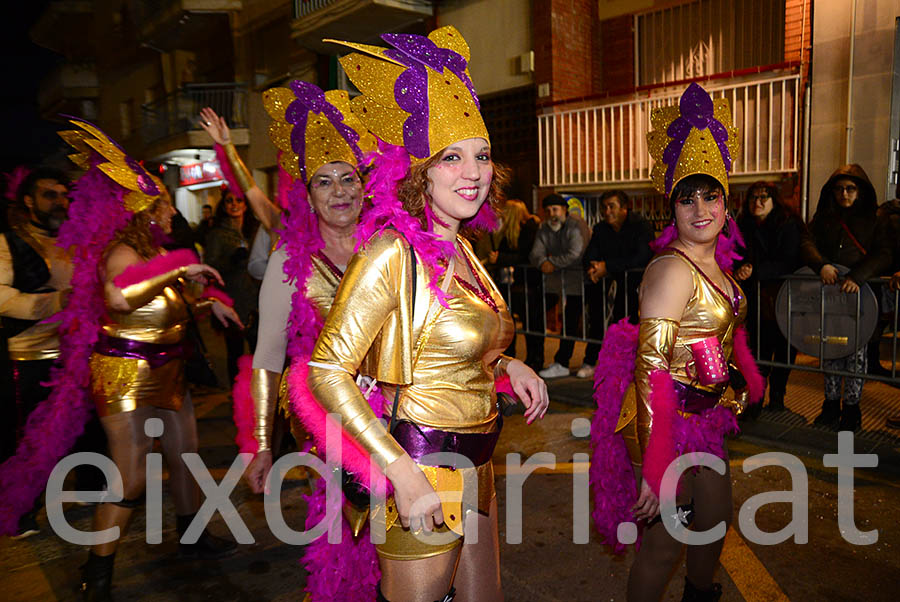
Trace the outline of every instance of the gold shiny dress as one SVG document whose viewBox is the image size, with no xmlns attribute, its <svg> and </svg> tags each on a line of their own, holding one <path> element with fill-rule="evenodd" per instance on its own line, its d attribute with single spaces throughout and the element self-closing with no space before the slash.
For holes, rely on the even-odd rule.
<svg viewBox="0 0 900 602">
<path fill-rule="evenodd" d="M 181 407 L 186 389 L 184 363 L 182 352 L 189 316 L 185 301 L 176 289 L 179 277 L 184 273 L 182 268 L 122 289 L 127 300 L 154 295 L 148 301 L 129 312 L 117 312 L 107 307 L 107 320 L 101 327 L 101 341 L 90 357 L 91 377 L 91 393 L 100 417 L 131 411 L 143 406 L 151 406 L 178 411 Z M 110 346 L 130 349 L 128 358 L 101 351 L 104 336 L 110 338 Z M 140 358 L 156 354 L 165 354 L 169 359 L 162 363 Z M 198 309 L 208 308 L 213 299 L 204 299 L 193 305 Z"/>
<path fill-rule="evenodd" d="M 410 299 L 412 266 L 408 244 L 400 235 L 390 229 L 372 239 L 351 261 L 313 353 L 308 380 L 311 392 L 328 412 L 341 414 L 345 431 L 383 468 L 405 453 L 372 411 L 353 379 L 357 371 L 386 385 L 385 397 L 393 400 L 392 384 L 401 386 L 396 420 L 458 433 L 491 433 L 499 427 L 492 365 L 513 338 L 514 325 L 502 297 L 465 239 L 458 238 L 458 245 L 499 310 L 495 311 L 474 292 L 452 280 L 447 309 L 437 303 L 428 287 L 430 272 L 420 261 L 416 261 L 417 279 L 415 299 Z M 463 482 L 477 484 L 478 511 L 486 512 L 494 495 L 492 464 L 488 461 L 473 469 L 450 469 L 419 465 L 437 491 L 461 491 Z M 459 543 L 423 549 L 398 523 L 391 529 L 397 513 L 388 502 L 388 541 L 378 546 L 379 554 L 386 557 L 411 559 L 441 553 Z M 443 503 L 446 526 L 459 534 L 463 516 L 459 503 Z"/>
<path fill-rule="evenodd" d="M 691 376 L 694 363 L 690 345 L 712 336 L 718 337 L 725 357 L 731 360 L 733 353 L 734 331 L 745 320 L 747 309 L 746 300 L 737 282 L 726 273 L 732 291 L 722 291 L 694 264 L 684 255 L 675 250 L 667 250 L 656 256 L 650 263 L 670 258 L 681 261 L 690 268 L 693 282 L 693 292 L 679 321 L 657 318 L 641 320 L 633 384 L 624 398 L 617 431 L 622 431 L 634 463 L 639 464 L 647 445 L 652 425 L 649 378 L 651 372 L 658 369 L 668 371 L 673 380 L 718 397 L 718 404 L 733 407 L 735 402 L 724 398 L 727 383 L 704 386 Z"/>
</svg>

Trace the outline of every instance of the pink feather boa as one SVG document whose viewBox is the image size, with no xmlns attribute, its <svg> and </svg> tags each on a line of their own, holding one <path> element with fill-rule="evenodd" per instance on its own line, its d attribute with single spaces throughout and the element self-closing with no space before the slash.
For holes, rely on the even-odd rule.
<svg viewBox="0 0 900 602">
<path fill-rule="evenodd" d="M 167 253 L 158 255 L 147 261 L 129 266 L 120 274 L 114 278 L 113 282 L 118 288 L 123 288 L 188 265 L 200 263 L 196 253 L 188 249 L 178 249 Z"/>
<path fill-rule="evenodd" d="M 245 195 L 236 178 L 225 153 L 224 147 L 216 143 L 214 147 L 217 160 L 220 166 L 221 172 L 227 183 L 229 191 L 235 198 L 244 199 Z"/>
<path fill-rule="evenodd" d="M 89 358 L 98 336 L 100 322 L 105 310 L 102 285 L 97 268 L 107 246 L 117 231 L 127 224 L 132 214 L 124 209 L 122 200 L 126 191 L 112 181 L 96 167 L 92 168 L 73 185 L 68 219 L 60 229 L 58 246 L 73 249 L 72 291 L 67 306 L 56 316 L 60 323 L 60 359 L 51 371 L 49 385 L 52 393 L 29 416 L 22 439 L 18 442 L 16 454 L 0 465 L 0 490 L 3 494 L 0 504 L 0 534 L 12 535 L 16 531 L 19 518 L 32 508 L 34 501 L 43 491 L 53 467 L 73 446 L 91 415 L 93 405 L 89 393 L 90 375 Z"/>
<path fill-rule="evenodd" d="M 760 373 L 749 346 L 747 332 L 745 327 L 742 325 L 735 329 L 733 341 L 733 358 L 738 369 L 747 381 L 748 385 L 749 399 L 749 403 L 754 404 L 761 402 L 765 393 L 766 383 L 765 379 Z"/>
<path fill-rule="evenodd" d="M 238 373 L 235 379 L 232 391 L 233 405 L 233 419 L 237 429 L 236 441 L 240 453 L 250 453 L 255 455 L 258 450 L 258 442 L 253 435 L 255 422 L 255 414 L 254 403 L 251 392 L 252 360 L 252 355 L 247 354 L 241 356 L 238 360 Z"/>
<path fill-rule="evenodd" d="M 728 215 L 724 229 L 718 235 L 715 254 L 716 261 L 722 270 L 730 273 L 735 262 L 743 257 L 737 248 L 746 246 L 737 223 Z M 667 225 L 656 239 L 649 244 L 654 253 L 660 253 L 672 244 L 678 237 L 677 227 L 674 222 Z"/>
<path fill-rule="evenodd" d="M 637 498 L 637 483 L 624 440 L 621 435 L 615 433 L 624 396 L 633 379 L 639 327 L 624 320 L 610 327 L 599 354 L 594 396 L 597 406 L 592 422 L 591 435 L 592 456 L 589 477 L 594 503 L 592 518 L 604 544 L 610 545 L 617 554 L 625 553 L 626 547 L 617 540 L 618 524 L 635 521 L 630 511 Z M 707 452 L 726 460 L 727 452 L 724 436 L 739 431 L 735 415 L 728 407 L 717 406 L 686 418 L 677 413 L 679 405 L 670 374 L 657 370 L 650 374 L 651 397 L 650 402 L 654 417 L 654 426 L 643 463 L 643 476 L 658 495 L 662 476 L 671 462 L 680 455 Z"/>
</svg>

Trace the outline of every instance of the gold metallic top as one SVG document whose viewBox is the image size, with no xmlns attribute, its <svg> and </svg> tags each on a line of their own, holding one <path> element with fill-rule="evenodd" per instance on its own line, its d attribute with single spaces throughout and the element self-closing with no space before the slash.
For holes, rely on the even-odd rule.
<svg viewBox="0 0 900 602">
<path fill-rule="evenodd" d="M 187 270 L 187 266 L 181 266 L 164 273 L 156 275 L 134 284 L 129 285 L 121 289 L 124 298 L 129 307 L 132 311 L 140 308 L 147 304 L 155 297 L 159 295 L 164 288 L 174 283 L 186 274 Z"/>
<path fill-rule="evenodd" d="M 35 293 L 24 293 L 13 287 L 14 274 L 12 258 L 5 236 L 0 235 L 0 315 L 18 319 L 39 321 L 8 340 L 9 357 L 13 360 L 24 360 L 53 359 L 59 356 L 58 323 L 44 323 L 40 321 L 62 310 L 66 292 L 70 287 L 72 268 L 71 258 L 66 251 L 56 246 L 57 238 L 45 230 L 31 223 L 26 223 L 15 228 L 15 232 L 43 258 L 50 272 L 50 277 L 45 286 L 49 292 Z"/>
<path fill-rule="evenodd" d="M 693 380 L 689 373 L 693 366 L 693 357 L 689 345 L 712 336 L 717 337 L 721 344 L 725 357 L 730 359 L 733 353 L 733 340 L 734 330 L 746 317 L 746 301 L 740 288 L 734 279 L 726 274 L 731 286 L 731 295 L 741 295 L 736 317 L 731 299 L 727 299 L 714 286 L 690 261 L 673 251 L 666 251 L 654 258 L 653 262 L 673 257 L 690 267 L 693 281 L 693 291 L 679 321 L 663 318 L 641 318 L 634 375 L 637 422 L 637 434 L 641 449 L 645 452 L 652 426 L 652 411 L 649 405 L 649 374 L 656 369 L 667 370 L 674 380 L 690 385 L 697 389 L 723 395 L 728 383 L 705 386 Z"/>
<path fill-rule="evenodd" d="M 245 193 L 256 185 L 256 184 L 249 170 L 243 162 L 233 143 L 230 142 L 224 145 L 224 149 L 226 157 L 241 191 Z"/>
<path fill-rule="evenodd" d="M 108 308 L 109 321 L 102 326 L 103 332 L 110 336 L 160 344 L 170 344 L 180 342 L 183 338 L 187 322 L 189 318 L 185 304 L 178 292 L 173 286 L 166 286 L 143 305 L 130 312 L 118 312 Z M 132 286 L 138 286 L 156 279 L 154 278 Z"/>
<path fill-rule="evenodd" d="M 317 255 L 313 255 L 311 259 L 312 269 L 306 283 L 307 290 L 306 295 L 316 306 L 322 319 L 326 318 L 333 304 L 336 293 L 341 282 L 342 274 L 337 272 Z"/>
<path fill-rule="evenodd" d="M 427 283 L 430 278 L 429 269 L 418 260 L 416 298 L 409 299 L 411 267 L 407 242 L 393 230 L 375 237 L 352 258 L 312 356 L 312 362 L 336 367 L 332 370 L 311 364 L 309 372 L 310 390 L 328 411 L 342 414 L 345 429 L 378 461 L 387 465 L 404 453 L 375 416 L 352 379 L 357 370 L 384 383 L 403 384 L 397 418 L 447 430 L 489 433 L 496 418 L 492 364 L 511 340 L 515 329 L 504 300 L 466 241 L 458 237 L 459 248 L 464 252 L 500 309 L 498 314 L 475 295 L 454 282 L 450 289 L 449 309 L 433 302 Z"/>
</svg>

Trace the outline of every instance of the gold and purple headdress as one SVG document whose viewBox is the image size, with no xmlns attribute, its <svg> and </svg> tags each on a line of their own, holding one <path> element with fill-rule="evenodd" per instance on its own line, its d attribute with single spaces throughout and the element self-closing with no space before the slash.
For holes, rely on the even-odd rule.
<svg viewBox="0 0 900 602">
<path fill-rule="evenodd" d="M 68 156 L 81 169 L 88 170 L 94 165 L 116 183 L 128 191 L 123 198 L 124 208 L 135 214 L 151 207 L 161 193 L 159 186 L 139 162 L 127 155 L 120 145 L 91 123 L 76 117 L 66 116 L 69 122 L 81 129 L 61 131 L 59 135 L 78 152 Z"/>
<path fill-rule="evenodd" d="M 323 165 L 331 162 L 342 161 L 357 167 L 363 160 L 363 153 L 374 148 L 375 140 L 360 121 L 351 113 L 349 96 L 346 91 L 336 90 L 325 92 L 311 83 L 296 80 L 290 83 L 290 88 L 274 88 L 266 91 L 263 96 L 264 106 L 274 121 L 269 128 L 269 135 L 276 147 L 282 151 L 280 159 L 281 165 L 290 175 L 307 183 L 309 178 Z"/>
<path fill-rule="evenodd" d="M 727 196 L 729 190 L 727 173 L 731 170 L 733 159 L 739 148 L 738 129 L 732 123 L 729 101 L 723 98 L 713 100 L 703 88 L 692 82 L 682 95 L 678 104 L 654 109 L 651 115 L 652 131 L 647 134 L 648 146 L 655 163 L 650 177 L 656 189 L 668 196 L 679 181 L 688 176 L 698 174 L 709 175 L 721 183 Z"/>
<path fill-rule="evenodd" d="M 359 51 L 343 57 L 340 61 L 349 78 L 363 94 L 350 101 L 353 111 L 373 134 L 388 143 L 406 148 L 413 162 L 420 162 L 458 141 L 470 138 L 490 139 L 480 111 L 480 104 L 468 71 L 470 53 L 468 45 L 458 30 L 450 25 L 431 31 L 427 37 L 410 34 L 383 34 L 382 38 L 391 48 L 334 40 L 325 40 L 347 46 Z"/>
</svg>

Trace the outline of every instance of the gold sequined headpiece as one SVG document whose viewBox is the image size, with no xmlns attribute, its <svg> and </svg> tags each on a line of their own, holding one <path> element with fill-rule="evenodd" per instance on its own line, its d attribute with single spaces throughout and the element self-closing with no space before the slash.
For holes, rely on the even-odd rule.
<svg viewBox="0 0 900 602">
<path fill-rule="evenodd" d="M 272 88 L 263 93 L 264 106 L 274 121 L 269 127 L 269 135 L 276 147 L 281 150 L 281 164 L 290 175 L 307 183 L 309 178 L 323 165 L 340 160 L 356 167 L 363 161 L 363 152 L 375 149 L 375 139 L 351 112 L 349 96 L 346 91 L 336 90 L 325 92 L 311 83 L 296 80 L 290 83 L 290 88 Z"/>
<path fill-rule="evenodd" d="M 380 37 L 393 47 L 388 48 L 335 40 L 324 40 L 344 45 L 359 51 L 343 57 L 340 61 L 349 78 L 363 94 L 350 101 L 353 111 L 373 134 L 391 144 L 405 147 L 414 162 L 421 162 L 460 140 L 482 138 L 489 141 L 488 133 L 480 112 L 480 104 L 468 71 L 470 53 L 468 45 L 458 30 L 450 25 L 431 31 L 428 37 L 410 34 L 385 34 Z"/>
<path fill-rule="evenodd" d="M 722 184 L 725 194 L 729 191 L 727 173 L 731 170 L 733 159 L 739 148 L 738 129 L 732 123 L 729 101 L 724 98 L 713 100 L 705 90 L 693 82 L 680 97 L 679 104 L 653 109 L 651 116 L 652 131 L 647 134 L 648 146 L 654 162 L 651 177 L 656 190 L 668 196 L 676 184 L 685 177 L 697 174 L 708 174 Z"/>
<path fill-rule="evenodd" d="M 61 131 L 59 135 L 78 152 L 68 156 L 80 169 L 89 170 L 94 164 L 111 179 L 129 191 L 123 199 L 124 206 L 129 211 L 136 213 L 150 208 L 162 192 L 160 188 L 141 164 L 126 154 L 118 144 L 93 124 L 76 117 L 66 116 L 70 123 L 81 129 Z"/>
</svg>

